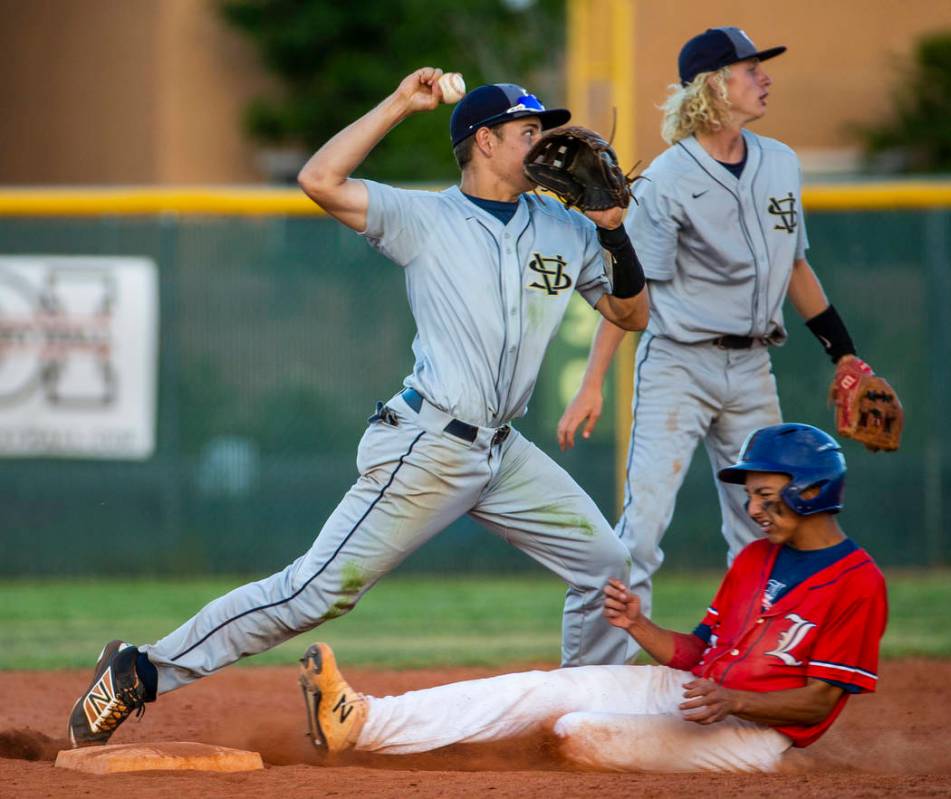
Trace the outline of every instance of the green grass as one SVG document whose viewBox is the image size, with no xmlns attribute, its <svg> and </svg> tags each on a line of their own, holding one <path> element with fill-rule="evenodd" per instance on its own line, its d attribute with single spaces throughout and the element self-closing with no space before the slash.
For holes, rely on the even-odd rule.
<svg viewBox="0 0 951 799">
<path fill-rule="evenodd" d="M 396 577 L 385 579 L 368 594 L 352 613 L 244 663 L 263 664 L 292 663 L 309 642 L 318 638 L 331 642 L 350 663 L 404 668 L 443 665 L 496 665 L 523 661 L 558 661 L 563 586 L 546 576 L 491 578 Z M 240 578 L 210 578 L 173 581 L 101 579 L 96 581 L 49 580 L 0 582 L 0 669 L 39 669 L 89 666 L 104 642 L 118 636 L 134 642 L 150 642 L 172 630 L 207 602 L 243 582 Z M 884 657 L 911 655 L 951 658 L 951 573 L 944 570 L 888 574 L 892 617 L 883 644 Z M 656 621 L 673 629 L 690 630 L 700 618 L 718 583 L 717 575 L 661 574 L 655 589 Z"/>
</svg>

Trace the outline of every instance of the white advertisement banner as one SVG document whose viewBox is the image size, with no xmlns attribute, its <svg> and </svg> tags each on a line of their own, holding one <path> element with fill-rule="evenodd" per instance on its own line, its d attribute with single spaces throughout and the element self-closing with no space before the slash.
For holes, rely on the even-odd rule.
<svg viewBox="0 0 951 799">
<path fill-rule="evenodd" d="M 159 310 L 158 276 L 155 262 L 144 258 L 93 256 L 0 256 L 0 457 L 58 457 L 139 460 L 149 458 L 155 449 L 155 428 Z"/>
</svg>

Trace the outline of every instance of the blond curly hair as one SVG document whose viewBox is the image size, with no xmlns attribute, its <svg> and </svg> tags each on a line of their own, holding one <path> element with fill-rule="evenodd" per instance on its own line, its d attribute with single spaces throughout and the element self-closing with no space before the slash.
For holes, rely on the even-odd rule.
<svg viewBox="0 0 951 799">
<path fill-rule="evenodd" d="M 727 122 L 730 108 L 727 86 L 730 70 L 728 66 L 715 71 L 699 73 L 688 85 L 673 84 L 669 87 L 670 93 L 661 108 L 663 112 L 661 135 L 668 144 L 673 145 L 685 138 L 698 132 L 710 132 L 721 128 Z"/>
</svg>

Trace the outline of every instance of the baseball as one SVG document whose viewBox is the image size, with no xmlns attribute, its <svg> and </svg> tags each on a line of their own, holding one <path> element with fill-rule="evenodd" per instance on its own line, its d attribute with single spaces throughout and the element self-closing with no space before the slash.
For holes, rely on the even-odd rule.
<svg viewBox="0 0 951 799">
<path fill-rule="evenodd" d="M 449 72 L 444 74 L 439 78 L 438 82 L 443 98 L 443 102 L 450 104 L 458 102 L 466 94 L 466 86 L 462 75 L 457 72 Z"/>
</svg>

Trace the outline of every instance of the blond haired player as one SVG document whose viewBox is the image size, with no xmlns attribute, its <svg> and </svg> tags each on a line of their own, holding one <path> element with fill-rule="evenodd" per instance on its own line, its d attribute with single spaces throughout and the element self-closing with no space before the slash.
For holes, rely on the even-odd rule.
<svg viewBox="0 0 951 799">
<path fill-rule="evenodd" d="M 610 581 L 604 590 L 605 615 L 620 631 L 632 637 L 663 666 L 593 666 L 505 675 L 380 698 L 358 695 L 345 681 L 327 644 L 315 644 L 304 655 L 300 676 L 314 744 L 336 753 L 350 748 L 387 754 L 416 753 L 455 743 L 494 741 L 551 728 L 568 760 L 588 767 L 627 771 L 772 771 L 790 746 L 804 747 L 814 742 L 831 726 L 851 694 L 876 690 L 878 648 L 888 615 L 884 579 L 870 556 L 842 532 L 835 515 L 842 508 L 846 467 L 835 439 L 808 424 L 782 424 L 758 430 L 747 441 L 737 463 L 719 472 L 720 481 L 745 486 L 751 520 L 766 535 L 740 552 L 699 625 L 690 635 L 655 626 L 643 613 L 638 597 L 619 581 Z"/>
<path fill-rule="evenodd" d="M 664 107 L 663 134 L 671 146 L 655 159 L 635 186 L 636 204 L 632 204 L 625 222 L 647 276 L 652 315 L 637 349 L 625 501 L 616 532 L 632 555 L 631 587 L 650 616 L 652 576 L 664 560 L 660 544 L 673 516 L 676 497 L 698 443 L 704 443 L 714 474 L 734 460 L 750 430 L 780 421 L 781 413 L 769 352 L 788 337 L 782 310 L 787 295 L 834 362 L 854 356 L 855 346 L 805 256 L 808 244 L 802 212 L 800 167 L 796 154 L 782 142 L 752 133 L 747 126 L 765 115 L 772 82 L 763 63 L 785 52 L 785 46 L 759 50 L 740 28 L 724 27 L 710 29 L 686 42 L 679 55 L 680 79 Z M 582 385 L 559 422 L 557 433 L 561 448 L 572 447 L 579 424 L 587 438 L 601 414 L 604 376 L 625 331 L 602 322 L 597 330 Z M 728 562 L 761 532 L 744 511 L 745 496 L 739 486 L 717 483 L 723 534 L 728 546 Z"/>
</svg>

